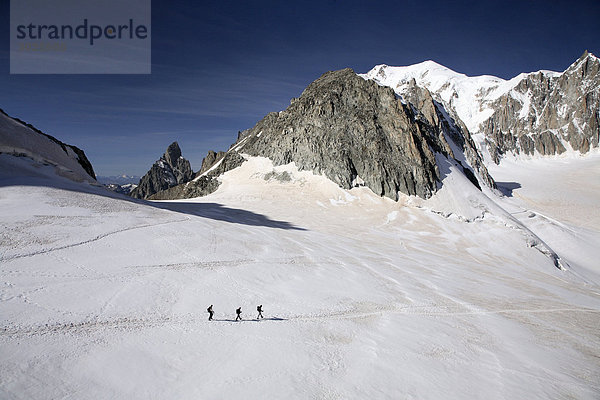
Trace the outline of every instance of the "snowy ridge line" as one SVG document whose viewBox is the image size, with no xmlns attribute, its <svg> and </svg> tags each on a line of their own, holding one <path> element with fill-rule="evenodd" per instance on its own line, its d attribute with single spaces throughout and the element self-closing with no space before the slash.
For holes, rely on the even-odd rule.
<svg viewBox="0 0 600 400">
<path fill-rule="evenodd" d="M 516 108 L 513 120 L 523 123 L 529 118 L 534 117 L 535 125 L 521 129 L 525 136 L 532 137 L 543 123 L 546 108 L 552 108 L 551 102 L 544 102 L 540 112 L 535 87 L 528 87 L 527 80 L 537 81 L 542 77 L 550 83 L 548 91 L 554 94 L 563 92 L 557 82 L 564 77 L 580 69 L 589 61 L 596 63 L 598 59 L 593 54 L 586 52 L 565 70 L 560 72 L 544 70 L 522 73 L 508 80 L 489 75 L 467 76 L 430 60 L 407 66 L 390 66 L 383 64 L 377 65 L 364 74 L 356 74 L 362 78 L 393 89 L 399 98 L 403 98 L 413 84 L 428 90 L 434 98 L 448 110 L 453 110 L 467 127 L 471 134 L 484 133 L 486 121 L 493 121 L 492 117 L 501 109 L 496 102 L 504 96 L 513 100 Z M 576 118 L 565 119 L 567 106 L 563 103 L 558 111 L 559 120 L 566 124 L 557 129 L 547 129 L 552 132 L 567 151 L 573 152 L 568 140 L 567 126 L 572 124 L 581 135 L 590 136 L 583 132 L 586 124 Z M 592 90 L 593 81 L 587 81 L 584 90 Z M 532 155 L 539 156 L 539 151 L 535 148 Z"/>
<path fill-rule="evenodd" d="M 152 224 L 148 224 L 130 227 L 125 228 L 101 234 L 91 239 L 75 243 L 48 249 L 45 249 L 25 254 L 18 254 L 13 256 L 5 257 L 0 258 L 0 261 L 11 261 L 17 259 L 35 256 L 52 252 L 66 249 L 76 247 L 94 242 L 115 234 L 116 234 L 133 230 L 140 229 L 169 224 L 183 222 L 189 220 L 189 217 L 185 217 L 187 218 L 182 219 Z"/>
<path fill-rule="evenodd" d="M 177 316 L 162 316 L 154 318 L 138 318 L 122 317 L 111 319 L 101 320 L 96 317 L 88 321 L 27 326 L 0 326 L 0 336 L 12 337 L 39 336 L 57 334 L 88 334 L 107 329 L 131 331 L 137 329 L 142 329 L 176 325 L 186 325 L 225 322 L 230 323 L 257 322 L 253 317 L 236 321 L 225 315 L 218 316 L 210 322 L 196 314 Z M 319 321 L 362 318 L 387 314 L 396 314 L 414 316 L 429 316 L 433 317 L 444 316 L 520 314 L 572 312 L 587 313 L 600 313 L 600 309 L 584 308 L 514 309 L 467 311 L 448 311 L 449 307 L 439 307 L 445 310 L 436 310 L 438 307 L 422 306 L 411 306 L 399 309 L 383 309 L 374 311 L 358 312 L 341 312 L 324 314 L 281 316 L 268 316 L 263 320 L 280 322 L 293 321 Z M 424 308 L 434 308 L 423 312 Z"/>
</svg>

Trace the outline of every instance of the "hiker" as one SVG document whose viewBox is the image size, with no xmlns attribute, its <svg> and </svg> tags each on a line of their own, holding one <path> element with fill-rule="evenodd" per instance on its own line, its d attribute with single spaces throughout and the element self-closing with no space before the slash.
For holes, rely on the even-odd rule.
<svg viewBox="0 0 600 400">
<path fill-rule="evenodd" d="M 240 306 L 237 310 L 236 308 L 236 315 L 237 313 L 236 321 L 241 320 L 242 320 L 241 315 L 241 308 Z"/>
<path fill-rule="evenodd" d="M 213 305 L 211 304 L 207 309 L 208 314 L 209 312 L 209 316 L 208 320 L 211 321 L 212 321 L 214 313 L 213 310 Z"/>
<path fill-rule="evenodd" d="M 257 319 L 261 318 L 265 318 L 264 317 L 262 314 L 262 305 L 261 305 L 257 306 L 257 308 L 258 314 Z"/>
</svg>

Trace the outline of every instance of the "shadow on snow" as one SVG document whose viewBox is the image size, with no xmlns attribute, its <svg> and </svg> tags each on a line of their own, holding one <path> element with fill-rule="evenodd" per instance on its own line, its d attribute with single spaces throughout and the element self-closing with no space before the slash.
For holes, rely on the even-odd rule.
<svg viewBox="0 0 600 400">
<path fill-rule="evenodd" d="M 271 228 L 293 230 L 307 230 L 296 226 L 288 222 L 284 221 L 273 220 L 264 215 L 241 209 L 232 208 L 216 203 L 203 203 L 181 202 L 146 202 L 146 204 L 159 208 L 181 213 L 232 223 L 256 226 L 263 226 Z"/>
<path fill-rule="evenodd" d="M 511 197 L 513 196 L 513 190 L 518 189 L 522 187 L 518 182 L 498 182 L 497 180 L 496 184 L 498 188 L 504 196 Z"/>
<path fill-rule="evenodd" d="M 255 226 L 260 226 L 278 229 L 306 231 L 306 228 L 298 227 L 287 221 L 274 220 L 264 215 L 245 210 L 228 207 L 217 203 L 169 202 L 151 201 L 135 199 L 128 196 L 113 192 L 96 183 L 90 184 L 74 182 L 58 176 L 51 178 L 42 174 L 31 173 L 25 172 L 21 173 L 0 175 L 0 187 L 22 186 L 45 187 L 69 191 L 83 194 L 94 195 L 110 198 L 119 201 L 123 201 L 189 215 L 232 223 Z"/>
<path fill-rule="evenodd" d="M 217 319 L 213 318 L 213 320 L 208 322 L 250 322 L 271 321 L 287 321 L 287 318 L 271 317 L 270 318 L 252 319 L 244 319 L 237 321 L 234 319 Z"/>
</svg>

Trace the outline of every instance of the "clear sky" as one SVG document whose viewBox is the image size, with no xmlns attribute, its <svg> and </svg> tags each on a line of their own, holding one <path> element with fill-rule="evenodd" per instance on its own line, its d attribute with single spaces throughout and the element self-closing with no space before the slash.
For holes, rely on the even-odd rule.
<svg viewBox="0 0 600 400">
<path fill-rule="evenodd" d="M 178 141 L 185 156 L 197 171 L 207 150 L 226 150 L 236 138 L 238 131 L 251 127 L 269 112 L 286 109 L 291 97 L 297 97 L 307 85 L 326 71 L 350 67 L 364 73 L 377 64 L 408 65 L 430 59 L 467 75 L 487 74 L 509 79 L 519 73 L 543 69 L 563 71 L 586 50 L 600 55 L 600 1 L 449 1 L 372 1 L 324 0 L 318 1 L 152 0 L 152 75 L 9 75 L 8 39 L 0 41 L 0 107 L 10 115 L 21 118 L 47 133 L 84 149 L 99 175 L 144 174 L 172 141 Z M 0 32 L 7 39 L 9 34 L 9 2 L 0 0 Z"/>
</svg>

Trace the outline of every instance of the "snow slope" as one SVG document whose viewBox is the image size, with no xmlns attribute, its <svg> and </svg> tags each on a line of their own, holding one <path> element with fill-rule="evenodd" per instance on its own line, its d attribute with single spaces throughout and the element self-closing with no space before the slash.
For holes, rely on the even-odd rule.
<svg viewBox="0 0 600 400">
<path fill-rule="evenodd" d="M 79 162 L 79 157 L 75 152 L 71 146 L 63 144 L 63 148 L 55 141 L 10 117 L 0 110 L 0 155 L 2 153 L 28 157 L 40 163 L 49 164 L 55 166 L 56 173 L 68 177 L 73 180 L 84 181 L 92 181 L 93 179 L 84 169 Z"/>
<path fill-rule="evenodd" d="M 600 152 L 594 151 L 584 157 L 558 156 L 551 158 L 525 160 L 507 156 L 499 165 L 491 164 L 490 169 L 500 188 L 509 196 L 499 200 L 503 208 L 525 225 L 532 230 L 552 248 L 564 257 L 571 266 L 595 282 L 600 282 L 600 264 L 598 260 L 600 245 L 600 204 L 599 200 L 600 186 Z"/>
<path fill-rule="evenodd" d="M 408 197 L 396 202 L 375 196 L 366 187 L 344 191 L 323 177 L 296 170 L 293 165 L 275 167 L 266 159 L 254 158 L 224 175 L 219 189 L 208 197 L 191 200 L 147 203 L 121 198 L 95 187 L 73 184 L 24 159 L 0 154 L 0 399 L 196 399 L 323 398 L 437 399 L 441 398 L 530 399 L 566 398 L 595 399 L 600 395 L 600 339 L 596 332 L 600 322 L 600 290 L 598 282 L 581 275 L 578 264 L 561 271 L 546 254 L 531 246 L 525 226 L 503 209 L 503 201 L 518 201 L 516 196 L 495 201 L 461 183 L 462 176 L 448 167 L 443 188 L 428 202 Z M 520 193 L 538 194 L 538 188 L 523 181 Z M 234 309 L 242 305 L 245 321 L 233 323 Z M 253 321 L 257 304 L 263 304 L 265 320 Z M 205 308 L 214 303 L 216 321 L 208 322 Z M 598 190 L 587 193 L 598 200 Z"/>
</svg>

